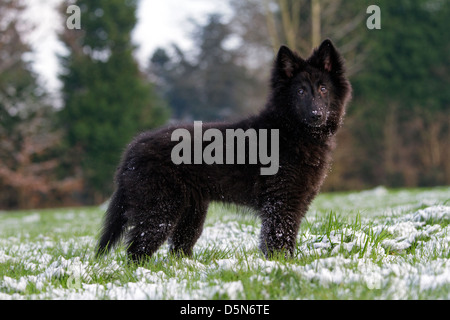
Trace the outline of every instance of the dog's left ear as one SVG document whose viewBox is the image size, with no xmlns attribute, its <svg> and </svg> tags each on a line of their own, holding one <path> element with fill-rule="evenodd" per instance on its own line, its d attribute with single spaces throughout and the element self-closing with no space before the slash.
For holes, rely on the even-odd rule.
<svg viewBox="0 0 450 320">
<path fill-rule="evenodd" d="M 314 66 L 331 73 L 339 73 L 343 72 L 344 67 L 343 60 L 331 41 L 328 39 L 323 41 L 321 45 L 316 49 L 308 60 L 309 63 Z"/>
</svg>

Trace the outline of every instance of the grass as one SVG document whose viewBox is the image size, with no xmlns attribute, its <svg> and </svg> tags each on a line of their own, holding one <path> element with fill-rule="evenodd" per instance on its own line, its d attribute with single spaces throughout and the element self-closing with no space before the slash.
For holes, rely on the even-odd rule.
<svg viewBox="0 0 450 320">
<path fill-rule="evenodd" d="M 148 261 L 139 264 L 128 263 L 124 248 L 120 248 L 103 259 L 95 260 L 94 248 L 104 210 L 98 207 L 90 208 L 24 211 L 0 213 L 0 299 L 408 299 L 450 299 L 450 226 L 449 187 L 426 189 L 409 189 L 388 190 L 382 187 L 362 192 L 322 194 L 315 200 L 301 226 L 294 255 L 291 259 L 280 256 L 270 261 L 263 258 L 258 249 L 258 242 L 260 222 L 250 214 L 242 213 L 238 207 L 211 204 L 204 231 L 195 248 L 193 258 L 168 257 L 166 244 Z"/>
</svg>

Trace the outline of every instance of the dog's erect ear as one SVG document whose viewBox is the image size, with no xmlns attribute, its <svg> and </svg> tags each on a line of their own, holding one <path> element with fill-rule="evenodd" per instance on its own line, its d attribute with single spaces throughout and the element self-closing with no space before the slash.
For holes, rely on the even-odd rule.
<svg viewBox="0 0 450 320">
<path fill-rule="evenodd" d="M 296 70 L 300 68 L 300 67 L 303 62 L 304 61 L 300 58 L 287 47 L 283 45 L 280 48 L 276 58 L 275 67 L 278 72 L 285 77 L 292 78 Z"/>
<path fill-rule="evenodd" d="M 343 70 L 343 61 L 340 55 L 335 48 L 331 40 L 328 39 L 323 41 L 321 45 L 315 50 L 312 55 L 308 60 L 309 63 L 314 66 L 331 73 L 341 73 Z"/>
</svg>

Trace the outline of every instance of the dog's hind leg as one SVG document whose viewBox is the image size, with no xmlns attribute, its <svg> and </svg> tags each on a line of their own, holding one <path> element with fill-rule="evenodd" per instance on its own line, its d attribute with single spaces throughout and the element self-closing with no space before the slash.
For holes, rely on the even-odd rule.
<svg viewBox="0 0 450 320">
<path fill-rule="evenodd" d="M 201 234 L 206 216 L 208 207 L 208 203 L 204 201 L 202 202 L 193 202 L 190 206 L 185 209 L 181 218 L 178 222 L 169 240 L 171 254 L 191 256 L 194 246 Z"/>
<path fill-rule="evenodd" d="M 127 236 L 127 253 L 132 260 L 137 262 L 145 258 L 152 256 L 165 241 L 169 238 L 182 214 L 184 208 L 181 202 L 172 199 L 169 201 L 159 201 L 158 205 L 150 206 L 151 210 L 145 211 L 141 208 L 139 212 L 135 211 L 131 212 L 132 227 Z"/>
</svg>

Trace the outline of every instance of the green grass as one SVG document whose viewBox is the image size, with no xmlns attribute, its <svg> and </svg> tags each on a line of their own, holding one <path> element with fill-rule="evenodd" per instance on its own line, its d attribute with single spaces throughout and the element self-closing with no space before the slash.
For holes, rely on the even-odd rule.
<svg viewBox="0 0 450 320">
<path fill-rule="evenodd" d="M 280 256 L 270 261 L 264 259 L 258 249 L 260 221 L 240 208 L 218 204 L 211 204 L 204 231 L 195 248 L 193 258 L 168 257 L 166 244 L 150 260 L 135 265 L 127 260 L 122 246 L 101 260 L 94 259 L 94 249 L 104 210 L 97 207 L 91 208 L 25 211 L 0 213 L 0 299 L 450 299 L 450 214 L 449 187 L 428 189 L 407 189 L 389 190 L 382 188 L 360 192 L 322 194 L 315 200 L 301 226 L 294 255 L 291 259 Z"/>
</svg>

